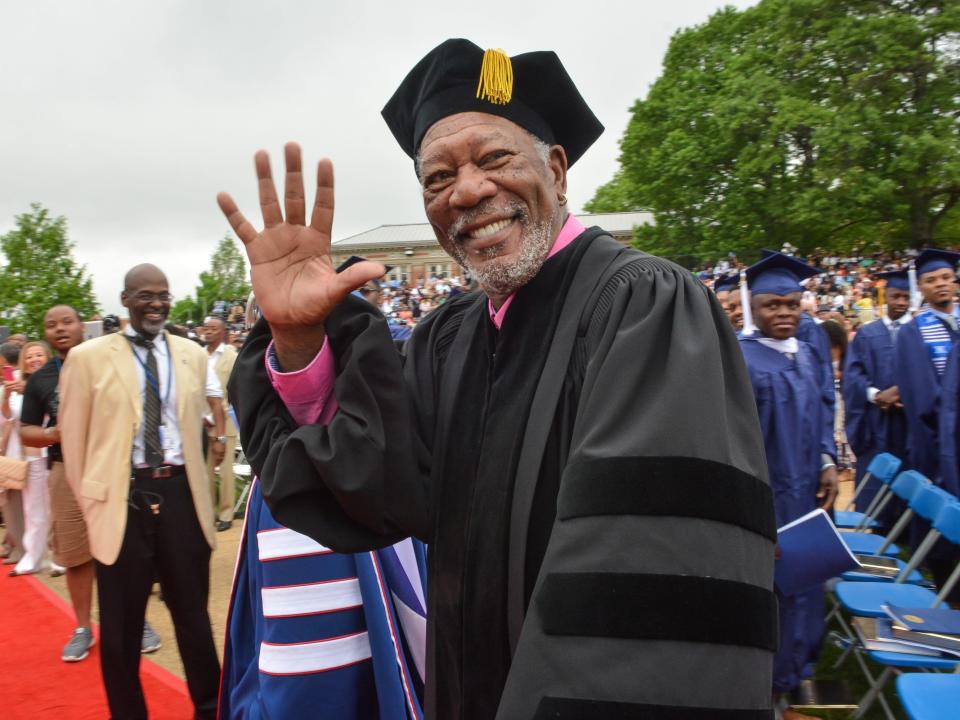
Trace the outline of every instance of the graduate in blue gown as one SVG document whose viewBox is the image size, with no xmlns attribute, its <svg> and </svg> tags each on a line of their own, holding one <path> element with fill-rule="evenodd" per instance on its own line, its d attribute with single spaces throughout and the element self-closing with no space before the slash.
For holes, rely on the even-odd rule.
<svg viewBox="0 0 960 720">
<path fill-rule="evenodd" d="M 833 413 L 835 413 L 836 403 L 836 390 L 834 382 L 833 361 L 830 339 L 826 331 L 816 319 L 806 312 L 801 310 L 800 318 L 796 333 L 797 340 L 808 343 L 813 349 L 817 361 L 823 365 L 825 369 L 823 376 L 822 392 L 825 400 Z M 773 250 L 763 249 L 761 253 L 761 260 L 781 254 Z M 819 270 L 813 274 L 819 274 Z"/>
<path fill-rule="evenodd" d="M 960 433 L 960 371 L 960 344 L 956 344 L 951 351 L 942 381 L 942 387 L 939 430 L 941 485 L 954 495 L 960 495 Z"/>
<path fill-rule="evenodd" d="M 956 495 L 955 480 L 948 470 L 945 476 L 940 467 L 941 399 L 945 390 L 948 361 L 959 339 L 960 311 L 955 301 L 957 289 L 956 267 L 960 254 L 936 249 L 926 249 L 918 256 L 915 262 L 919 290 L 925 303 L 923 309 L 899 332 L 897 340 L 897 382 L 907 418 L 907 443 L 910 466 Z M 927 555 L 925 562 L 939 587 L 945 582 L 957 561 L 957 547 L 941 539 Z M 911 540 L 914 547 L 928 533 L 929 524 L 916 518 L 911 528 Z M 960 586 L 947 598 L 953 602 L 960 600 Z"/>
<path fill-rule="evenodd" d="M 717 299 L 731 323 L 735 332 L 741 332 L 743 324 L 743 316 L 741 302 L 741 296 L 739 287 L 740 279 L 739 273 L 735 273 L 718 277 L 714 284 L 714 289 Z"/>
<path fill-rule="evenodd" d="M 801 279 L 817 274 L 817 270 L 791 257 L 777 253 L 770 253 L 747 271 L 753 321 L 745 320 L 745 333 L 740 342 L 752 382 L 760 420 L 771 485 L 774 492 L 777 527 L 799 518 L 818 507 L 831 508 L 837 493 L 836 452 L 833 428 L 833 412 L 824 394 L 826 368 L 810 345 L 795 338 L 800 319 Z M 822 587 L 789 597 L 778 592 L 780 623 L 780 646 L 774 661 L 773 691 L 776 697 L 794 690 L 809 672 L 823 642 L 824 593 Z M 800 717 L 795 713 L 787 712 L 784 717 Z"/>
<path fill-rule="evenodd" d="M 924 308 L 897 335 L 897 383 L 907 419 L 909 465 L 935 482 L 940 483 L 939 458 L 939 411 L 942 380 L 949 355 L 958 338 L 958 310 L 954 300 L 957 286 L 954 268 L 960 255 L 945 251 L 929 249 L 922 252 L 916 261 L 918 286 L 925 302 Z"/>
<path fill-rule="evenodd" d="M 895 339 L 903 326 L 911 321 L 909 282 L 906 269 L 878 274 L 886 280 L 885 295 L 886 312 L 881 318 L 860 327 L 847 351 L 842 379 L 842 389 L 847 439 L 856 457 L 856 484 L 860 483 L 870 463 L 877 454 L 886 452 L 906 461 L 906 419 L 897 384 L 896 369 Z M 878 479 L 871 479 L 857 499 L 857 508 L 862 509 L 869 505 L 882 485 Z M 877 520 L 881 529 L 890 527 L 902 510 L 889 502 Z"/>
</svg>

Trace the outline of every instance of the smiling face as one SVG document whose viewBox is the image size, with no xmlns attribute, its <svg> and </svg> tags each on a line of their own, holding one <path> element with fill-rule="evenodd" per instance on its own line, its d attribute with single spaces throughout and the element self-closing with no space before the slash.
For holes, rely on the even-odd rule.
<svg viewBox="0 0 960 720">
<path fill-rule="evenodd" d="M 800 304 L 801 294 L 797 292 L 782 296 L 767 294 L 755 295 L 752 300 L 752 306 L 754 321 L 758 328 L 768 337 L 779 340 L 787 339 L 796 335 L 800 319 L 801 309 Z"/>
<path fill-rule="evenodd" d="M 130 323 L 134 330 L 151 339 L 163 330 L 170 310 L 171 298 L 166 277 L 159 269 L 151 265 L 141 265 L 128 272 L 125 282 L 125 288 L 121 295 L 121 302 L 129 311 Z"/>
<path fill-rule="evenodd" d="M 428 130 L 421 144 L 419 166 L 426 214 L 443 249 L 472 274 L 495 302 L 503 299 L 530 280 L 539 270 L 562 226 L 566 213 L 559 199 L 566 190 L 566 156 L 560 145 L 539 151 L 536 139 L 524 129 L 502 117 L 472 112 L 453 115 L 437 122 Z"/>
<path fill-rule="evenodd" d="M 743 320 L 742 299 L 739 289 L 729 292 L 724 305 L 724 309 L 729 319 L 731 324 L 736 331 L 740 331 L 743 327 Z"/>
<path fill-rule="evenodd" d="M 48 362 L 50 358 L 47 350 L 45 346 L 36 342 L 27 344 L 21 354 L 21 366 L 22 374 L 24 378 L 36 372 Z"/>
</svg>

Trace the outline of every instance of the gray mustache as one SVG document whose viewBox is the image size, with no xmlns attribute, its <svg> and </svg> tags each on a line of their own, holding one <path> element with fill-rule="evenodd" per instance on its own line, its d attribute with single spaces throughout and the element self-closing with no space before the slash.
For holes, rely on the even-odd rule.
<svg viewBox="0 0 960 720">
<path fill-rule="evenodd" d="M 523 205 L 515 202 L 504 205 L 485 204 L 469 210 L 455 220 L 448 230 L 448 238 L 455 243 L 467 226 L 486 216 L 516 216 L 522 224 L 526 219 L 526 212 Z"/>
</svg>

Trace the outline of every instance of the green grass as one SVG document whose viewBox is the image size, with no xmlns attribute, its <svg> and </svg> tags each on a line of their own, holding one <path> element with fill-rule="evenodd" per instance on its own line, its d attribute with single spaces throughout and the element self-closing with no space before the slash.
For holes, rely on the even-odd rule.
<svg viewBox="0 0 960 720">
<path fill-rule="evenodd" d="M 833 669 L 833 665 L 842 651 L 829 641 L 825 645 L 815 673 L 815 679 L 841 680 L 846 682 L 855 701 L 859 701 L 868 690 L 868 685 L 855 658 L 850 655 L 839 669 Z M 884 694 L 892 711 L 897 718 L 906 718 L 895 693 L 895 678 L 891 678 L 885 686 Z M 804 714 L 830 720 L 848 720 L 854 711 L 842 710 L 824 710 L 820 711 L 804 710 Z M 885 715 L 877 699 L 866 716 L 866 720 L 885 720 Z M 868 658 L 867 663 L 876 678 L 884 667 L 871 663 Z"/>
</svg>

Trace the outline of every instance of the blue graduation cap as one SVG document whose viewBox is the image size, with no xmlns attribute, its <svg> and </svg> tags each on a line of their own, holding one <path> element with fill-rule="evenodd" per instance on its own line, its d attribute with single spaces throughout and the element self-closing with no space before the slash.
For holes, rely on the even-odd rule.
<svg viewBox="0 0 960 720">
<path fill-rule="evenodd" d="M 782 296 L 797 292 L 801 292 L 804 288 L 799 284 L 802 280 L 818 275 L 821 271 L 794 257 L 774 251 L 764 250 L 762 259 L 748 268 L 746 272 L 747 282 L 751 293 L 755 295 L 762 294 L 770 294 Z"/>
<path fill-rule="evenodd" d="M 906 269 L 877 273 L 877 277 L 885 280 L 887 289 L 894 289 L 906 291 L 910 291 L 909 276 L 909 271 Z"/>
<path fill-rule="evenodd" d="M 714 283 L 713 289 L 715 293 L 733 290 L 739 283 L 739 274 L 731 274 L 718 277 Z"/>
<path fill-rule="evenodd" d="M 960 257 L 958 253 L 933 248 L 929 248 L 922 251 L 915 261 L 915 265 L 918 277 L 926 273 L 945 268 L 955 270 Z"/>
</svg>

